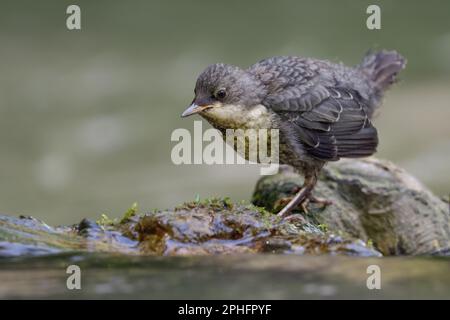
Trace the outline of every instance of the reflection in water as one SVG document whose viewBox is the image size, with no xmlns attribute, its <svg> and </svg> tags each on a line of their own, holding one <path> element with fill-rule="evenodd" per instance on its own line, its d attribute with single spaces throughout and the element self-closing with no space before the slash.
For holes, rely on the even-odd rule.
<svg viewBox="0 0 450 320">
<path fill-rule="evenodd" d="M 449 259 L 435 258 L 388 258 L 378 259 L 324 256 L 268 255 L 245 255 L 198 257 L 142 257 L 115 255 L 66 254 L 35 258 L 3 260 L 0 266 L 0 298 L 110 298 L 171 299 L 283 299 L 342 298 L 372 299 L 383 298 L 450 298 L 450 276 L 448 272 Z M 80 265 L 82 277 L 82 290 L 67 291 L 65 268 L 72 264 Z M 366 285 L 368 275 L 366 271 L 368 266 L 373 264 L 380 266 L 382 277 L 380 290 L 369 290 Z"/>
</svg>

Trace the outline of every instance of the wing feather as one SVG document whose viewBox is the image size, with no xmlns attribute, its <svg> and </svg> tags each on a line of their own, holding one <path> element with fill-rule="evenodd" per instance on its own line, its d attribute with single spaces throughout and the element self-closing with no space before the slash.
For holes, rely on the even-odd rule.
<svg viewBox="0 0 450 320">
<path fill-rule="evenodd" d="M 377 131 L 373 126 L 369 119 L 364 107 L 364 101 L 357 93 L 351 90 L 333 87 L 335 88 L 328 88 L 329 95 L 322 95 L 323 99 L 315 104 L 312 108 L 302 106 L 299 98 L 294 111 L 278 110 L 279 115 L 292 126 L 296 135 L 296 141 L 302 143 L 305 149 L 311 156 L 321 160 L 331 161 L 335 161 L 342 157 L 363 157 L 371 155 L 376 152 L 378 141 Z M 291 100 L 288 104 L 293 105 Z"/>
</svg>

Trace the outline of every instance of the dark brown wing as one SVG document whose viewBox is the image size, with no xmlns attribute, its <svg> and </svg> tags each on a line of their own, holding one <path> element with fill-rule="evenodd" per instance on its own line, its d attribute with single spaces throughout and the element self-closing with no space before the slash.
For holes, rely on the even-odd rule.
<svg viewBox="0 0 450 320">
<path fill-rule="evenodd" d="M 289 134 L 294 136 L 289 138 L 296 143 L 301 143 L 308 154 L 320 160 L 333 161 L 337 160 L 341 157 L 363 157 L 371 155 L 376 152 L 378 141 L 377 131 L 373 126 L 367 114 L 364 101 L 357 92 L 349 89 L 336 87 L 326 87 L 318 85 L 297 97 L 282 92 L 274 97 L 268 97 L 264 104 L 280 115 L 284 126 L 289 127 Z"/>
</svg>

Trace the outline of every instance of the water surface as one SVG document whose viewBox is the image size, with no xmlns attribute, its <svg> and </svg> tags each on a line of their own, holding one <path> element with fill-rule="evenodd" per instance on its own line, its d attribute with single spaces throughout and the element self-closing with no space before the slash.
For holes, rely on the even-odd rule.
<svg viewBox="0 0 450 320">
<path fill-rule="evenodd" d="M 0 261 L 0 298 L 77 299 L 85 298 L 120 299 L 332 299 L 336 298 L 351 299 L 410 299 L 425 298 L 450 299 L 450 260 L 446 258 L 362 258 L 335 256 L 257 255 L 235 255 L 184 257 L 139 257 L 132 255 L 84 254 L 63 254 L 29 258 L 8 258 Z M 66 267 L 73 264 L 79 265 L 81 269 L 81 290 L 68 290 L 66 286 Z M 370 264 L 381 267 L 381 290 L 369 290 L 366 285 L 368 275 L 367 268 Z"/>
</svg>

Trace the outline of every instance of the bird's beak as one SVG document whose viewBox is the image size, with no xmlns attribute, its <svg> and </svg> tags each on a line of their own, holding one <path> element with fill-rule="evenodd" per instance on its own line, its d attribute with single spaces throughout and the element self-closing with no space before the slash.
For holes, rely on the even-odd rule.
<svg viewBox="0 0 450 320">
<path fill-rule="evenodd" d="M 181 117 L 186 117 L 200 112 L 211 107 L 210 105 L 200 106 L 194 103 L 192 103 L 181 115 Z"/>
</svg>

